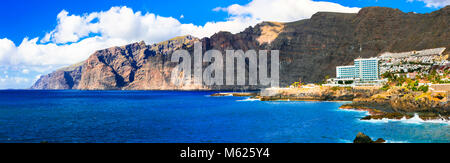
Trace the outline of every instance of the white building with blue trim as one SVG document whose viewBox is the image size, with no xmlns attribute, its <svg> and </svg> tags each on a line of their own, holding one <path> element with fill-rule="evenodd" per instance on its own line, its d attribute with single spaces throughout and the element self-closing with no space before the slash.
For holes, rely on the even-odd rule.
<svg viewBox="0 0 450 163">
<path fill-rule="evenodd" d="M 380 81 L 380 76 L 379 61 L 381 61 L 377 58 L 358 58 L 354 60 L 354 65 L 344 66 L 337 66 L 336 69 L 336 74 L 337 78 L 331 79 L 327 82 L 330 83 L 340 85 L 352 85 L 372 83 L 379 83 Z"/>
<path fill-rule="evenodd" d="M 354 60 L 354 67 L 355 77 L 358 78 L 363 81 L 375 81 L 380 79 L 379 63 L 379 59 L 377 58 L 370 58 L 362 59 L 364 58 L 359 58 Z"/>
</svg>

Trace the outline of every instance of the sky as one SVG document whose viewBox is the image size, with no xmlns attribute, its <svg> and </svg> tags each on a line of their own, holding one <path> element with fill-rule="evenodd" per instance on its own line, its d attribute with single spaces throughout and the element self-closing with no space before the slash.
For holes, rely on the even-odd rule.
<svg viewBox="0 0 450 163">
<path fill-rule="evenodd" d="M 11 0 L 2 0 L 0 8 L 0 89 L 28 89 L 39 77 L 62 67 L 81 62 L 86 59 L 97 50 L 110 47 L 123 45 L 144 40 L 148 44 L 160 42 L 177 36 L 189 34 L 199 38 L 208 37 L 219 31 L 239 32 L 262 21 L 290 22 L 309 18 L 318 11 L 326 11 L 350 13 L 357 13 L 362 7 L 377 6 L 397 8 L 405 12 L 427 13 L 437 10 L 450 4 L 450 0 L 323 0 L 319 1 L 311 0 L 198 0 L 194 1 L 178 0 L 163 1 L 158 0 Z"/>
</svg>

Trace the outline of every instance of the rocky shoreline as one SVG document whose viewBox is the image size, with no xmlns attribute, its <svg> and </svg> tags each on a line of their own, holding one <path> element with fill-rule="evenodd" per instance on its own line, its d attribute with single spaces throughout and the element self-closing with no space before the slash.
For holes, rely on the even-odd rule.
<svg viewBox="0 0 450 163">
<path fill-rule="evenodd" d="M 447 114 L 443 114 L 432 112 L 425 112 L 427 111 L 419 112 L 389 112 L 381 110 L 371 108 L 359 105 L 350 104 L 346 104 L 342 106 L 338 109 L 347 110 L 364 111 L 368 112 L 369 115 L 368 115 L 360 119 L 363 120 L 376 120 L 389 119 L 393 120 L 410 119 L 414 117 L 416 115 L 418 115 L 420 119 L 425 120 L 439 120 L 448 121 L 450 120 L 450 116 Z"/>
<path fill-rule="evenodd" d="M 417 115 L 423 120 L 437 120 L 450 121 L 450 106 L 447 101 L 447 97 L 440 97 L 443 95 L 430 93 L 421 93 L 413 92 L 400 88 L 387 91 L 383 91 L 378 87 L 357 87 L 353 88 L 317 87 L 304 89 L 298 88 L 272 88 L 263 90 L 259 93 L 218 93 L 210 96 L 231 96 L 242 97 L 247 96 L 254 99 L 258 99 L 262 101 L 347 101 L 351 102 L 340 107 L 339 109 L 346 110 L 366 111 L 370 114 L 360 120 L 372 120 L 391 119 L 395 120 L 410 119 Z"/>
<path fill-rule="evenodd" d="M 423 120 L 439 120 L 450 121 L 450 105 L 448 102 L 448 97 L 439 93 L 427 92 L 416 92 L 410 91 L 404 88 L 397 88 L 377 94 L 367 98 L 355 98 L 352 103 L 341 106 L 340 109 L 347 109 L 363 111 L 368 111 L 369 115 L 361 119 L 364 120 L 397 119 L 395 120 L 406 119 L 410 119 L 417 115 Z"/>
</svg>

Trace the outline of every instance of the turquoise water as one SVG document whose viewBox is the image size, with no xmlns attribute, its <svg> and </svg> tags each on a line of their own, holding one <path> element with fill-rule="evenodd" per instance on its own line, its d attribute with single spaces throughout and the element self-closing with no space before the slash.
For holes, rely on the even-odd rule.
<svg viewBox="0 0 450 163">
<path fill-rule="evenodd" d="M 0 142 L 6 143 L 11 142 L 90 142 L 94 143 L 109 142 L 129 143 L 140 142 L 175 143 L 323 143 L 342 143 L 351 142 L 358 132 L 363 132 L 374 138 L 383 138 L 391 142 L 450 142 L 450 128 L 448 123 L 412 123 L 401 121 L 390 121 L 370 122 L 358 120 L 367 114 L 363 112 L 337 110 L 345 102 L 271 102 L 251 101 L 244 97 L 209 97 L 213 92 L 183 92 L 161 91 L 0 91 Z"/>
</svg>

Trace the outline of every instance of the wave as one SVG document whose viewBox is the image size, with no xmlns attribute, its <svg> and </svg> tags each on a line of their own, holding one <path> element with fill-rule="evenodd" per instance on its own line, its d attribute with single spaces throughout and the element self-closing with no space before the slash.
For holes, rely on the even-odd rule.
<svg viewBox="0 0 450 163">
<path fill-rule="evenodd" d="M 410 143 L 407 141 L 402 141 L 390 140 L 386 140 L 385 144 L 386 143 L 388 144 L 391 143 Z M 353 143 L 353 140 L 341 139 L 339 139 L 339 143 Z"/>
<path fill-rule="evenodd" d="M 207 97 L 234 97 L 233 94 L 226 94 L 228 95 L 219 96 L 205 95 Z"/>
<path fill-rule="evenodd" d="M 236 100 L 239 102 L 247 102 L 258 101 L 262 101 L 260 99 L 248 98 L 247 99 L 241 100 Z"/>
<path fill-rule="evenodd" d="M 449 125 L 450 123 L 450 121 L 443 118 L 434 120 L 424 120 L 420 118 L 418 114 L 414 114 L 416 115 L 412 118 L 408 119 L 405 117 L 404 117 L 401 119 L 388 119 L 386 118 L 380 119 L 364 120 L 360 120 L 364 122 L 377 123 L 382 123 L 395 122 L 399 122 L 411 124 L 415 124 L 432 123 L 441 124 L 445 124 Z"/>
<path fill-rule="evenodd" d="M 386 143 L 410 143 L 407 141 L 400 141 L 390 140 L 386 140 Z"/>
<path fill-rule="evenodd" d="M 358 110 L 350 109 L 338 109 L 335 111 L 344 112 L 349 112 L 360 113 L 364 113 L 365 115 L 369 115 L 371 114 L 367 111 Z"/>
<path fill-rule="evenodd" d="M 353 140 L 341 139 L 339 139 L 339 143 L 353 143 Z"/>
</svg>

